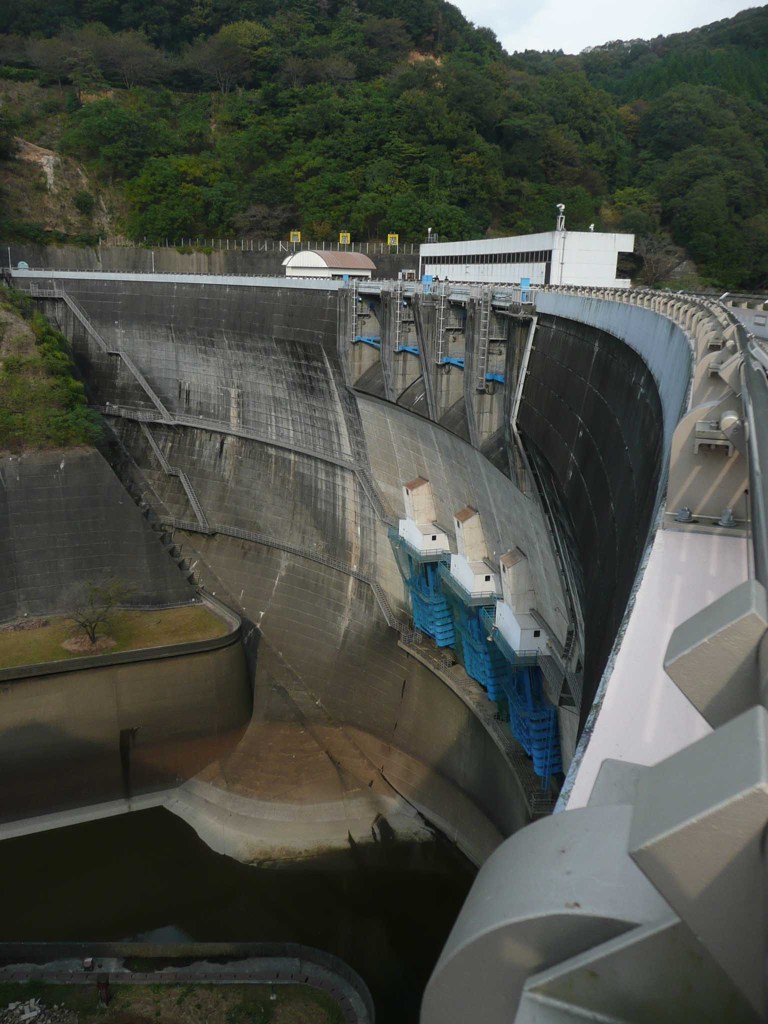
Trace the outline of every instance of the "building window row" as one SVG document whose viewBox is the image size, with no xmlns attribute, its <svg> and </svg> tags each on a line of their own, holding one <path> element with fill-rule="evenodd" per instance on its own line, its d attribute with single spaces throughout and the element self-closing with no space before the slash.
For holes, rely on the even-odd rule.
<svg viewBox="0 0 768 1024">
<path fill-rule="evenodd" d="M 471 254 L 424 255 L 424 265 L 455 265 L 478 264 L 523 264 L 546 263 L 551 261 L 551 250 L 542 250 L 538 251 L 529 251 Z"/>
</svg>

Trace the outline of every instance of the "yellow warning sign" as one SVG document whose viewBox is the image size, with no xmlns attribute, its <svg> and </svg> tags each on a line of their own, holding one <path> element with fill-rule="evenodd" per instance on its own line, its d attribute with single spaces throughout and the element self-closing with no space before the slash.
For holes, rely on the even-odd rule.
<svg viewBox="0 0 768 1024">
<path fill-rule="evenodd" d="M 291 231 L 290 234 L 290 239 L 289 239 L 291 243 L 301 243 L 301 231 Z"/>
<path fill-rule="evenodd" d="M 351 244 L 351 233 L 343 231 L 339 233 L 339 244 L 346 245 Z"/>
<path fill-rule="evenodd" d="M 399 234 L 393 233 L 389 233 L 387 236 L 387 244 L 390 246 L 399 246 Z"/>
</svg>

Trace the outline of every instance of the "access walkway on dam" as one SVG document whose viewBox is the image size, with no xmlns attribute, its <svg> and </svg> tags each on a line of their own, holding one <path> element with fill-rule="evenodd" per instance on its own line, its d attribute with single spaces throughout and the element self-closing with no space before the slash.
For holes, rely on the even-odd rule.
<svg viewBox="0 0 768 1024">
<path fill-rule="evenodd" d="M 572 659 L 589 658 L 582 738 L 571 767 L 560 812 L 514 834 L 486 863 L 433 975 L 424 1003 L 423 1022 L 483 1023 L 627 1016 L 627 979 L 657 1020 L 671 1020 L 685 998 L 698 1020 L 755 1020 L 762 1013 L 765 908 L 757 897 L 766 864 L 760 838 L 768 821 L 767 716 L 760 690 L 768 624 L 768 539 L 761 467 L 767 464 L 768 388 L 759 348 L 724 307 L 711 299 L 646 291 L 554 288 L 534 290 L 529 311 L 500 293 L 491 315 L 513 312 L 537 323 L 499 342 L 522 357 L 502 381 L 479 382 L 483 292 L 450 293 L 450 302 L 466 308 L 438 362 L 435 357 L 441 297 L 414 289 L 411 335 L 392 345 L 397 283 L 376 283 L 372 309 L 348 302 L 360 289 L 301 284 L 325 335 L 316 350 L 302 349 L 303 371 L 302 400 L 342 451 L 350 439 L 346 383 L 351 386 L 376 488 L 395 509 L 399 484 L 421 473 L 431 478 L 443 505 L 439 519 L 475 498 L 489 524 L 493 557 L 516 544 L 527 548 L 551 631 Z M 409 675 L 391 650 L 395 637 L 371 630 L 372 594 L 308 575 L 289 550 L 260 550 L 202 532 L 192 535 L 203 565 L 248 607 L 268 639 L 267 654 L 290 652 L 280 683 L 305 676 L 327 715 L 356 722 L 355 740 L 373 765 L 382 733 L 429 750 L 430 762 L 486 809 L 505 795 L 483 793 L 499 764 L 485 771 L 473 759 L 489 755 L 451 704 L 440 705 L 451 739 L 423 732 L 439 698 L 425 675 Z M 302 543 L 364 569 L 394 602 L 399 581 L 381 540 L 385 528 L 353 474 L 339 466 L 232 435 L 215 453 L 203 431 L 158 419 L 149 428 L 167 464 L 186 473 L 205 512 L 221 488 L 235 528 L 244 530 L 257 508 L 285 544 L 294 527 Z M 179 380 L 223 421 L 246 422 L 246 398 L 235 397 L 234 372 L 245 373 L 255 352 L 291 351 L 291 324 L 281 324 L 268 350 L 230 330 L 206 334 L 206 343 L 231 361 L 215 363 L 222 387 L 214 394 L 190 368 L 193 358 L 212 368 L 177 302 L 171 324 L 132 322 L 131 357 L 173 417 Z M 138 423 L 116 416 L 111 421 L 159 500 L 175 516 L 190 502 L 178 477 L 170 478 Z M 119 299 L 100 287 L 110 281 L 139 289 L 147 278 L 97 276 L 72 280 L 76 301 L 99 309 L 98 331 L 113 330 Z M 279 491 L 283 511 L 319 499 L 318 520 L 281 523 L 246 482 L 256 474 L 277 491 L 288 475 L 294 489 Z M 548 527 L 558 517 L 558 498 L 566 503 L 574 528 L 556 544 Z M 535 527 L 524 519 L 538 488 L 550 492 L 550 512 L 538 511 Z M 328 669 L 340 658 L 355 685 L 339 693 Z M 121 409 L 126 386 L 100 367 L 99 386 L 114 388 Z M 581 564 L 569 581 L 561 566 L 577 550 Z M 515 431 L 523 435 L 530 465 L 514 454 Z M 565 594 L 584 611 L 587 642 Z M 365 332 L 353 330 L 360 307 L 372 322 Z M 381 348 L 353 344 L 356 335 L 381 338 Z M 376 741 L 363 700 L 380 716 Z M 289 287 L 276 278 L 256 296 Z M 252 331 L 278 323 L 272 310 Z M 318 388 L 325 397 L 321 413 L 312 405 Z M 418 351 L 393 359 L 403 344 Z"/>
</svg>

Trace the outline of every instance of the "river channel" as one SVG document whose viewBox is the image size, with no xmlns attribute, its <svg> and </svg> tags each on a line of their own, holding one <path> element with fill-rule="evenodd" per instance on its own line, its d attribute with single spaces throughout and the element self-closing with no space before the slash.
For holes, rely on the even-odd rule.
<svg viewBox="0 0 768 1024">
<path fill-rule="evenodd" d="M 358 848 L 291 867 L 249 867 L 210 850 L 185 823 L 160 808 L 0 842 L 0 941 L 126 940 L 171 941 L 296 941 L 339 955 L 365 979 L 375 1000 L 378 1024 L 416 1024 L 422 990 L 473 880 L 475 868 L 446 840 L 438 835 L 434 842 L 414 844 L 391 842 Z"/>
</svg>

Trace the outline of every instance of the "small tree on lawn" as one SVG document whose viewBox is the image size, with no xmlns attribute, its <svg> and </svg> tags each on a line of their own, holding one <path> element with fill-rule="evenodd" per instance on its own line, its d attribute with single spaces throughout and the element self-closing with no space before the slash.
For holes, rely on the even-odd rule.
<svg viewBox="0 0 768 1024">
<path fill-rule="evenodd" d="M 107 626 L 114 610 L 127 600 L 130 590 L 118 580 L 95 581 L 89 579 L 78 587 L 71 603 L 69 615 L 79 631 L 85 633 L 91 644 L 95 644 L 98 638 L 99 629 Z"/>
</svg>

